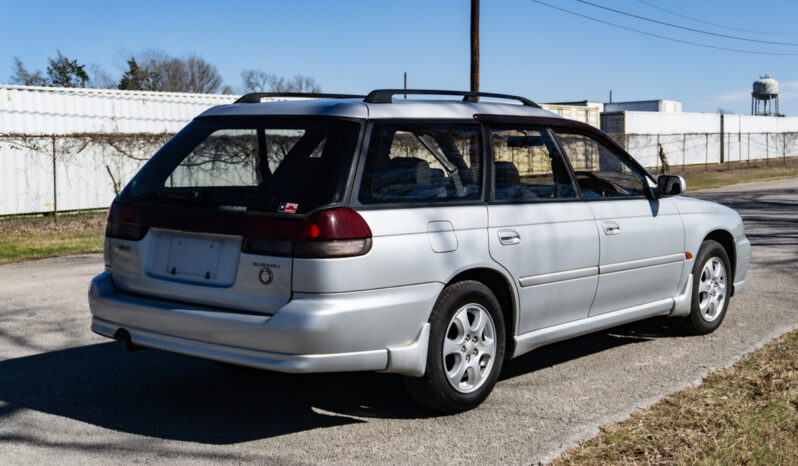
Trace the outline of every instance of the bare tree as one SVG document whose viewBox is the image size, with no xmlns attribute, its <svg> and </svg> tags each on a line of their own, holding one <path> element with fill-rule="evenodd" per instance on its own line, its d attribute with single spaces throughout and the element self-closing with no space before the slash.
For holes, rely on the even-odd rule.
<svg viewBox="0 0 798 466">
<path fill-rule="evenodd" d="M 32 86 L 45 86 L 47 83 L 41 71 L 30 72 L 24 67 L 23 63 L 19 57 L 14 57 L 14 64 L 12 68 L 12 73 L 10 77 L 10 82 L 14 84 Z"/>
<path fill-rule="evenodd" d="M 245 93 L 273 91 L 275 86 L 275 82 L 278 78 L 276 75 L 267 73 L 261 70 L 249 69 L 241 71 L 241 76 L 243 87 Z"/>
<path fill-rule="evenodd" d="M 113 89 L 117 87 L 116 83 L 112 77 L 105 71 L 101 65 L 95 63 L 88 65 L 89 71 L 89 81 L 87 87 L 101 89 Z"/>
<path fill-rule="evenodd" d="M 287 80 L 283 77 L 273 74 L 267 73 L 261 70 L 250 69 L 242 71 L 241 75 L 244 92 L 321 92 L 321 86 L 316 82 L 314 78 L 298 74 L 292 78 Z"/>
<path fill-rule="evenodd" d="M 316 93 L 321 92 L 321 86 L 316 82 L 314 78 L 297 74 L 289 82 L 289 87 L 292 89 L 288 92 L 303 92 Z"/>
<path fill-rule="evenodd" d="M 217 68 L 200 57 L 195 55 L 185 58 L 186 74 L 186 82 L 189 92 L 202 93 L 212 93 L 219 89 L 222 83 L 222 80 Z"/>
<path fill-rule="evenodd" d="M 150 49 L 130 58 L 128 62 L 128 69 L 124 74 L 119 84 L 120 89 L 175 92 L 212 93 L 219 89 L 222 84 L 222 80 L 217 68 L 200 57 L 195 55 L 184 58 L 172 57 L 162 51 Z"/>
</svg>

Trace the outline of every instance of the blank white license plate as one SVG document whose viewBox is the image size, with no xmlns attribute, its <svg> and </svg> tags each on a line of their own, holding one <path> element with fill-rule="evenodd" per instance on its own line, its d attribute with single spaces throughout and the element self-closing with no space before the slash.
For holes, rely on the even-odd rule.
<svg viewBox="0 0 798 466">
<path fill-rule="evenodd" d="M 202 278 L 212 280 L 216 278 L 221 250 L 221 241 L 175 236 L 171 240 L 166 271 L 170 275 Z"/>
</svg>

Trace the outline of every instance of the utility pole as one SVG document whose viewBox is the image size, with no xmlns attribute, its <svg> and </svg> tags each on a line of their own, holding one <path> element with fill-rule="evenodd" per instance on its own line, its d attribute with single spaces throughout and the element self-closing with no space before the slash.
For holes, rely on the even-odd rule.
<svg viewBox="0 0 798 466">
<path fill-rule="evenodd" d="M 470 32 L 471 46 L 471 62 L 470 85 L 470 90 L 473 92 L 479 92 L 479 0 L 471 0 L 471 28 Z"/>
<path fill-rule="evenodd" d="M 407 72 L 404 72 L 404 88 L 405 92 L 404 95 L 404 99 L 407 99 L 407 92 L 406 94 L 407 86 Z"/>
</svg>

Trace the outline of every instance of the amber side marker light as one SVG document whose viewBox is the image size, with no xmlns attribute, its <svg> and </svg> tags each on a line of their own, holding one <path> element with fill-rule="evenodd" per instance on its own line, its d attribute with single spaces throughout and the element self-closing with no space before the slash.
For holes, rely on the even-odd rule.
<svg viewBox="0 0 798 466">
<path fill-rule="evenodd" d="M 691 253 L 689 252 L 685 252 L 685 256 L 687 260 L 692 259 L 693 257 Z"/>
</svg>

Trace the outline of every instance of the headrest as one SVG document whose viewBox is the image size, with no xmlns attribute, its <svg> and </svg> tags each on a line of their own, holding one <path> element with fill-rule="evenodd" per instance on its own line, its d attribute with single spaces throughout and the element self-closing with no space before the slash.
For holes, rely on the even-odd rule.
<svg viewBox="0 0 798 466">
<path fill-rule="evenodd" d="M 401 172 L 396 175 L 400 182 L 405 184 L 426 185 L 430 184 L 430 172 L 429 163 L 422 159 L 410 157 L 398 157 L 391 160 L 391 169 Z"/>
<path fill-rule="evenodd" d="M 497 187 L 506 187 L 520 184 L 520 176 L 517 167 L 511 162 L 503 162 L 497 161 L 495 164 L 495 182 Z"/>
</svg>

